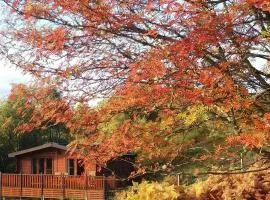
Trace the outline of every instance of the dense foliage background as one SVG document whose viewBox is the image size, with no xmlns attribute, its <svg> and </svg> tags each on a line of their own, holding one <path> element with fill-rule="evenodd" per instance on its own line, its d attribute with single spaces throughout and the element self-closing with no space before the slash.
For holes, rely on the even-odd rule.
<svg viewBox="0 0 270 200">
<path fill-rule="evenodd" d="M 131 152 L 136 154 L 135 172 L 129 178 L 140 176 L 150 180 L 160 180 L 170 175 L 181 174 L 184 183 L 191 184 L 197 181 L 198 177 L 206 178 L 211 175 L 238 174 L 265 171 L 270 168 L 269 153 L 270 110 L 269 106 L 270 76 L 269 66 L 270 54 L 270 3 L 266 0 L 190 0 L 186 1 L 172 0 L 102 0 L 98 1 L 86 0 L 42 0 L 2 0 L 4 4 L 10 11 L 2 32 L 0 42 L 1 53 L 13 64 L 35 77 L 39 89 L 37 93 L 29 92 L 21 88 L 17 91 L 23 91 L 26 104 L 19 102 L 19 107 L 14 115 L 21 115 L 27 121 L 18 123 L 11 121 L 18 132 L 34 136 L 34 131 L 44 131 L 49 138 L 61 139 L 53 133 L 68 129 L 74 138 L 69 146 L 81 148 L 80 154 L 85 157 L 85 164 L 94 159 L 101 165 L 105 165 L 108 160 Z M 53 91 L 60 91 L 61 98 L 50 97 Z M 224 194 L 217 193 L 218 198 L 223 198 Z"/>
<path fill-rule="evenodd" d="M 36 146 L 41 145 L 48 142 L 55 142 L 61 144 L 66 145 L 70 142 L 72 138 L 64 124 L 55 124 L 52 120 L 47 122 L 46 129 L 44 124 L 37 128 L 27 131 L 27 134 L 24 134 L 19 130 L 22 125 L 26 124 L 30 121 L 35 107 L 39 106 L 37 102 L 27 102 L 27 98 L 26 93 L 34 93 L 38 92 L 38 88 L 30 87 L 23 85 L 14 85 L 10 95 L 8 99 L 2 100 L 0 106 L 0 172 L 16 172 L 16 163 L 14 159 L 8 158 L 8 154 L 17 151 L 29 148 Z M 52 93 L 51 95 L 46 97 L 49 99 L 53 98 L 60 99 L 60 95 L 57 93 Z M 21 115 L 22 111 L 25 114 Z M 27 105 L 27 108 L 23 107 Z"/>
</svg>

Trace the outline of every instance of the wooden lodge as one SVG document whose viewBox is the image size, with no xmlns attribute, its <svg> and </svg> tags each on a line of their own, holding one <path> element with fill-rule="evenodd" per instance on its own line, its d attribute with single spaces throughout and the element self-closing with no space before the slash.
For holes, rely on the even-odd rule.
<svg viewBox="0 0 270 200">
<path fill-rule="evenodd" d="M 10 158 L 15 158 L 17 165 L 16 173 L 12 174 L 0 173 L 0 197 L 14 198 L 19 197 L 47 199 L 78 199 L 104 200 L 106 195 L 106 190 L 111 189 L 115 189 L 115 181 L 114 177 L 97 176 L 97 168 L 96 163 L 92 162 L 86 170 L 82 164 L 82 160 L 77 156 L 75 152 L 71 154 L 67 153 L 67 148 L 65 146 L 54 143 L 48 143 L 43 145 L 20 151 L 8 154 Z"/>
</svg>

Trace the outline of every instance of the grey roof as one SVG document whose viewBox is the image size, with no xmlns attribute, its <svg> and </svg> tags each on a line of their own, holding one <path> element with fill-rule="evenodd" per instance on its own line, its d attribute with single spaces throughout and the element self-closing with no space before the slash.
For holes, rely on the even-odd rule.
<svg viewBox="0 0 270 200">
<path fill-rule="evenodd" d="M 67 149 L 67 147 L 63 145 L 60 145 L 56 143 L 50 142 L 52 143 L 47 143 L 42 145 L 27 149 L 16 152 L 15 152 L 8 154 L 8 157 L 16 157 L 16 156 L 32 152 L 40 150 L 47 148 L 51 148 L 49 147 L 55 148 L 66 151 Z"/>
</svg>

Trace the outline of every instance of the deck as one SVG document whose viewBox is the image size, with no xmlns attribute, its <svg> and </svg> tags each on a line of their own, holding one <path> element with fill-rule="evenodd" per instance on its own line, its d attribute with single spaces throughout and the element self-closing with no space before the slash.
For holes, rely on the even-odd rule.
<svg viewBox="0 0 270 200">
<path fill-rule="evenodd" d="M 105 189 L 108 187 L 112 189 L 115 188 L 115 181 L 113 178 L 109 178 L 88 176 L 76 176 L 54 175 L 42 175 L 14 174 L 10 174 L 0 173 L 0 198 L 3 197 L 21 197 L 34 198 L 47 199 L 51 198 L 60 199 L 93 200 L 105 200 Z"/>
</svg>

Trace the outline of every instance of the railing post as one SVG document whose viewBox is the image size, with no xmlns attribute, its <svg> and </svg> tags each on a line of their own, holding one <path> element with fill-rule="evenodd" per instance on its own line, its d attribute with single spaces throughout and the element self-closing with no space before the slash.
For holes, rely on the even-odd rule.
<svg viewBox="0 0 270 200">
<path fill-rule="evenodd" d="M 43 181 L 44 183 L 43 179 L 44 177 L 43 178 L 43 173 L 41 173 L 40 177 L 40 181 L 41 195 L 41 199 L 44 200 L 44 184 Z"/>
<path fill-rule="evenodd" d="M 104 194 L 104 198 L 107 199 L 107 195 L 106 186 L 106 182 L 104 174 L 102 177 L 102 187 Z"/>
<path fill-rule="evenodd" d="M 2 200 L 2 172 L 0 172 L 0 200 Z"/>
<path fill-rule="evenodd" d="M 20 200 L 22 199 L 22 194 L 23 196 L 22 192 L 23 194 L 23 180 L 22 176 L 23 176 L 21 172 L 20 175 Z"/>
<path fill-rule="evenodd" d="M 64 177 L 65 179 L 64 174 L 61 175 L 62 189 L 62 195 L 61 199 L 64 200 L 65 196 L 65 182 Z"/>
<path fill-rule="evenodd" d="M 85 200 L 88 200 L 88 191 L 87 193 L 88 185 L 88 177 L 86 172 L 85 174 Z"/>
<path fill-rule="evenodd" d="M 177 186 L 180 186 L 180 174 L 178 172 L 177 177 Z"/>
</svg>

